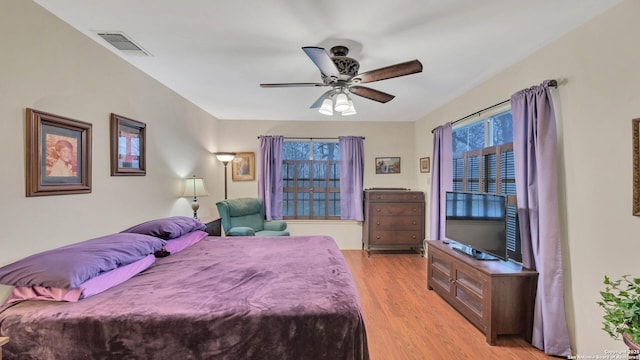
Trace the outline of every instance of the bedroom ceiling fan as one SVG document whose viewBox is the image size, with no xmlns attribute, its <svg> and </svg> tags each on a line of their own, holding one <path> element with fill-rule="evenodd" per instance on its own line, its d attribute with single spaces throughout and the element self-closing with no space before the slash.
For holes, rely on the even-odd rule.
<svg viewBox="0 0 640 360">
<path fill-rule="evenodd" d="M 324 48 L 310 46 L 301 48 L 310 58 L 319 69 L 321 73 L 322 83 L 282 83 L 260 84 L 262 88 L 293 87 L 332 87 L 322 95 L 311 105 L 312 109 L 319 108 L 319 112 L 326 115 L 333 115 L 334 110 L 344 115 L 352 115 L 356 113 L 355 109 L 349 95 L 353 94 L 382 103 L 392 100 L 395 96 L 381 91 L 358 85 L 422 72 L 423 67 L 419 60 L 414 60 L 385 67 L 358 74 L 360 62 L 347 56 L 349 49 L 345 46 L 335 46 L 330 49 L 331 57 Z"/>
</svg>

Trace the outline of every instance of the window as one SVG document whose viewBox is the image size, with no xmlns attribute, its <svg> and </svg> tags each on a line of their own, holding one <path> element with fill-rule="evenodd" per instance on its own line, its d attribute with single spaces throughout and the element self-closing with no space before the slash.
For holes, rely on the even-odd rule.
<svg viewBox="0 0 640 360">
<path fill-rule="evenodd" d="M 340 219 L 340 155 L 338 141 L 296 140 L 294 141 L 285 141 L 283 145 L 283 165 L 282 169 L 283 185 L 283 219 Z"/>
<path fill-rule="evenodd" d="M 475 192 L 494 193 L 507 195 L 507 249 L 509 258 L 518 262 L 522 261 L 521 249 L 517 217 L 515 178 L 515 169 L 513 149 L 513 139 L 512 116 L 511 109 L 502 110 L 484 115 L 481 119 L 469 124 L 454 128 L 452 132 L 453 172 L 453 190 Z"/>
</svg>

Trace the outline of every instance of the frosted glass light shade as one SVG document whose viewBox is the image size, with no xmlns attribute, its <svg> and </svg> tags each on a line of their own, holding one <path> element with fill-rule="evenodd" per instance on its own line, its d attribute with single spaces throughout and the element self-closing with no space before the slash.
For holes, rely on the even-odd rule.
<svg viewBox="0 0 640 360">
<path fill-rule="evenodd" d="M 343 112 L 349 108 L 349 100 L 346 94 L 341 92 L 336 97 L 336 101 L 334 109 L 339 112 Z"/>
<path fill-rule="evenodd" d="M 202 178 L 190 178 L 185 180 L 185 186 L 184 191 L 182 197 L 198 197 L 209 196 L 205 186 L 204 182 Z"/>
<path fill-rule="evenodd" d="M 356 114 L 357 113 L 351 99 L 350 98 L 348 102 L 349 104 L 349 108 L 341 113 L 343 116 L 347 116 Z"/>
<path fill-rule="evenodd" d="M 217 159 L 218 160 L 224 163 L 228 163 L 229 162 L 235 158 L 235 153 L 229 152 L 216 152 L 215 155 Z"/>
<path fill-rule="evenodd" d="M 322 104 L 319 110 L 320 113 L 324 115 L 333 115 L 333 104 L 331 99 L 329 98 L 325 98 L 327 99 L 324 99 Z"/>
</svg>

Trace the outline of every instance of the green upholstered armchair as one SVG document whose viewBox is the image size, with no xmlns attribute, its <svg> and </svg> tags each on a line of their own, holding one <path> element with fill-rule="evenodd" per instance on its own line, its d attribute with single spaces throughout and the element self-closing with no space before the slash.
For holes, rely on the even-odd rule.
<svg viewBox="0 0 640 360">
<path fill-rule="evenodd" d="M 262 199 L 256 198 L 239 198 L 237 199 L 230 199 L 217 202 L 216 205 L 221 218 L 224 231 L 226 236 L 289 236 L 290 234 L 286 229 L 287 225 L 285 221 L 279 220 L 265 221 L 264 208 Z"/>
</svg>

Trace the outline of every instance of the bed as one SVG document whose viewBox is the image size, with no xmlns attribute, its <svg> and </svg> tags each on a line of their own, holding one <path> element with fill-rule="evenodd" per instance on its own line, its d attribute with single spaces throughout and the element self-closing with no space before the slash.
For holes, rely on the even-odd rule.
<svg viewBox="0 0 640 360">
<path fill-rule="evenodd" d="M 0 312 L 0 336 L 10 336 L 10 342 L 3 347 L 4 359 L 298 359 L 369 359 L 366 332 L 357 291 L 349 269 L 334 240 L 328 236 L 294 236 L 290 237 L 206 237 L 178 253 L 156 259 L 149 268 L 119 285 L 77 302 L 21 301 Z"/>
</svg>

